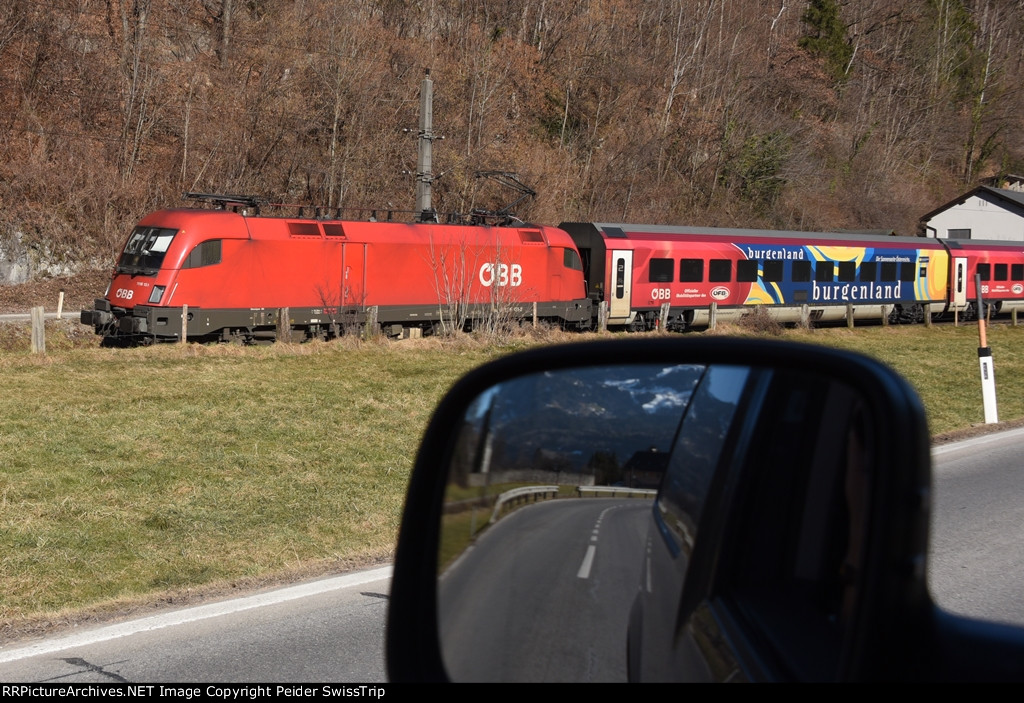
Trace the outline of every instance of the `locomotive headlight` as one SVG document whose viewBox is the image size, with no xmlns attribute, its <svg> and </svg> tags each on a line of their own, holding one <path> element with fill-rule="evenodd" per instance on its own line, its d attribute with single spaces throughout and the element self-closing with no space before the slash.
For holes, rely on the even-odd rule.
<svg viewBox="0 0 1024 703">
<path fill-rule="evenodd" d="M 161 299 L 166 287 L 164 286 L 154 286 L 148 302 L 152 304 L 158 304 Z"/>
</svg>

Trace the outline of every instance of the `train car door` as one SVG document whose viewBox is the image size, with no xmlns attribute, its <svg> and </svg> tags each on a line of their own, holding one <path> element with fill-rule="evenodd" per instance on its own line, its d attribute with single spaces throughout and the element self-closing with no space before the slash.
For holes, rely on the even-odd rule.
<svg viewBox="0 0 1024 703">
<path fill-rule="evenodd" d="M 952 299 L 953 307 L 958 310 L 965 309 L 967 302 L 968 262 L 967 258 L 959 257 L 953 258 L 953 275 L 951 283 L 952 291 Z"/>
<path fill-rule="evenodd" d="M 366 244 L 346 242 L 343 247 L 341 266 L 342 294 L 342 307 L 367 305 L 368 293 L 366 286 Z"/>
<path fill-rule="evenodd" d="M 633 252 L 629 250 L 612 250 L 611 277 L 608 294 L 610 294 L 609 311 L 609 318 L 624 318 L 629 317 L 631 306 L 632 256 Z"/>
</svg>

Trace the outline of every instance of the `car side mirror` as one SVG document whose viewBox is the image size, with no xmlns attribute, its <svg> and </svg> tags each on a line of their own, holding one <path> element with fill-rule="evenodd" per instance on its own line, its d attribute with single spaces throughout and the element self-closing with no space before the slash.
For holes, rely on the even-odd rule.
<svg viewBox="0 0 1024 703">
<path fill-rule="evenodd" d="M 1017 635 L 990 637 L 936 612 L 925 585 L 930 483 L 929 437 L 923 407 L 910 385 L 890 369 L 865 356 L 820 347 L 749 339 L 704 337 L 606 341 L 541 348 L 499 359 L 468 374 L 442 400 L 425 433 L 412 473 L 395 559 L 387 635 L 388 671 L 392 681 L 851 680 L 928 678 L 968 641 L 1003 653 Z"/>
</svg>

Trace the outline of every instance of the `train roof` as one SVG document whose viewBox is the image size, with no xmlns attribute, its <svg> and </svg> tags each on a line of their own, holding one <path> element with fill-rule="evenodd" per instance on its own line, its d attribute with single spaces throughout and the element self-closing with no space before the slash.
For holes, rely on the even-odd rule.
<svg viewBox="0 0 1024 703">
<path fill-rule="evenodd" d="M 668 240 L 696 236 L 720 237 L 731 239 L 743 238 L 754 239 L 795 239 L 831 242 L 869 242 L 876 244 L 906 245 L 912 242 L 915 247 L 942 247 L 941 243 L 932 238 L 899 236 L 877 232 L 827 232 L 684 226 L 625 223 L 584 223 L 564 222 L 559 226 L 572 234 L 585 232 L 600 234 L 605 240 L 624 239 L 647 239 L 651 234 Z"/>
</svg>

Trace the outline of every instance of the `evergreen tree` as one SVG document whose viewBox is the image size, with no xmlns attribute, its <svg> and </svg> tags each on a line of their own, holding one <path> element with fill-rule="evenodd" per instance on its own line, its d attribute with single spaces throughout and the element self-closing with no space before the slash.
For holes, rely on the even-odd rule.
<svg viewBox="0 0 1024 703">
<path fill-rule="evenodd" d="M 845 79 L 853 53 L 853 49 L 846 35 L 846 28 L 840 17 L 839 6 L 836 0 L 811 0 L 801 19 L 813 32 L 799 39 L 799 46 L 812 54 L 823 58 L 828 72 L 838 83 Z"/>
</svg>

